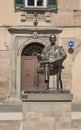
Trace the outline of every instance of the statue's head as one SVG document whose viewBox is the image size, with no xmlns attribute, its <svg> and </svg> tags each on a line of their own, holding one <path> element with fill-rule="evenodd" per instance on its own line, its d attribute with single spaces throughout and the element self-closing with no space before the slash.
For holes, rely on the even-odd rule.
<svg viewBox="0 0 81 130">
<path fill-rule="evenodd" d="M 54 45 L 56 41 L 56 35 L 52 34 L 51 34 L 49 38 L 49 40 L 51 43 L 51 45 Z"/>
</svg>

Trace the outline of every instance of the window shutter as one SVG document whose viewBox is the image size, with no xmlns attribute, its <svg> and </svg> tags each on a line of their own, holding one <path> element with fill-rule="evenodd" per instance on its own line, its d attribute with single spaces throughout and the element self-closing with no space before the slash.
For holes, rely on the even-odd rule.
<svg viewBox="0 0 81 130">
<path fill-rule="evenodd" d="M 47 7 L 50 8 L 57 8 L 57 0 L 47 0 Z"/>
<path fill-rule="evenodd" d="M 23 0 L 14 0 L 15 2 L 15 7 L 24 7 L 25 5 L 25 1 Z"/>
</svg>

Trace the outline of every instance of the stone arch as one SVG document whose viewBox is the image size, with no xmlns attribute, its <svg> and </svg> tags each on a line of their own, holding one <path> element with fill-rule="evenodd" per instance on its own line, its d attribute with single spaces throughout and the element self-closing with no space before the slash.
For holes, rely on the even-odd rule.
<svg viewBox="0 0 81 130">
<path fill-rule="evenodd" d="M 36 56 L 37 54 L 41 54 L 43 49 L 45 46 L 41 44 L 34 42 L 36 43 L 31 43 L 25 46 L 25 48 L 23 48 L 21 55 L 22 56 Z"/>
<path fill-rule="evenodd" d="M 49 43 L 43 40 L 39 39 L 30 39 L 32 40 L 27 40 L 23 43 L 22 44 L 18 49 L 18 55 L 21 56 L 22 51 L 26 45 L 33 43 L 36 43 L 34 42 L 41 44 L 45 46 L 48 46 Z"/>
</svg>

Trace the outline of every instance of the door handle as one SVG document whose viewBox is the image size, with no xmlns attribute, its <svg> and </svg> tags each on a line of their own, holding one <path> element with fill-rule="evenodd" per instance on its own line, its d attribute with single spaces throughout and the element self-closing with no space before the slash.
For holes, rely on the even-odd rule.
<svg viewBox="0 0 81 130">
<path fill-rule="evenodd" d="M 26 77 L 30 75 L 28 74 L 26 74 Z"/>
</svg>

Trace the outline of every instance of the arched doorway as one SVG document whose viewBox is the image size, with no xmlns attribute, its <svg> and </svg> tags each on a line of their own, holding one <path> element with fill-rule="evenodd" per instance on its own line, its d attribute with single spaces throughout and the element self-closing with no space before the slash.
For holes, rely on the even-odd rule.
<svg viewBox="0 0 81 130">
<path fill-rule="evenodd" d="M 40 77 L 37 76 L 36 69 L 39 65 L 36 55 L 39 54 L 41 54 L 44 47 L 44 45 L 34 42 L 36 43 L 31 43 L 25 46 L 22 51 L 21 56 L 22 57 L 21 60 L 21 91 L 36 90 L 37 88 L 42 89 L 44 89 L 45 88 L 44 77 L 43 75 L 40 75 Z"/>
</svg>

